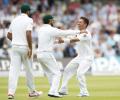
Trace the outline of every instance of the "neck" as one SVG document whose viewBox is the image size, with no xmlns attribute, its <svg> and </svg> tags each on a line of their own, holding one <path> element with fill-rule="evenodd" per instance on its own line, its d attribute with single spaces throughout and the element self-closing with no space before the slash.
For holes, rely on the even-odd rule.
<svg viewBox="0 0 120 100">
<path fill-rule="evenodd" d="M 20 13 L 26 15 L 28 14 L 25 13 Z"/>
<path fill-rule="evenodd" d="M 21 13 L 27 15 L 28 17 L 28 13 Z"/>
<path fill-rule="evenodd" d="M 86 28 L 81 28 L 80 31 L 82 31 L 86 30 Z"/>
</svg>

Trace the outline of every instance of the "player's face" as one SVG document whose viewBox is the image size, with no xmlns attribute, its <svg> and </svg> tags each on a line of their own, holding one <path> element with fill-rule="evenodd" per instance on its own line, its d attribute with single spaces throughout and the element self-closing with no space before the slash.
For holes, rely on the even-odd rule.
<svg viewBox="0 0 120 100">
<path fill-rule="evenodd" d="M 80 30 L 85 29 L 86 28 L 86 24 L 83 19 L 79 19 L 78 22 L 78 26 Z"/>
</svg>

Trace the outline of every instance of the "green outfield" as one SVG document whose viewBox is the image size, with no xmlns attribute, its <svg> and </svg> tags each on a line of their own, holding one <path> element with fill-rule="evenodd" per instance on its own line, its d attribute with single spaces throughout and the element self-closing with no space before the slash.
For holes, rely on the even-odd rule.
<svg viewBox="0 0 120 100">
<path fill-rule="evenodd" d="M 78 83 L 76 79 L 76 77 L 74 77 L 70 80 L 69 87 L 69 95 L 65 96 L 62 98 L 51 98 L 47 96 L 47 94 L 49 87 L 48 83 L 47 78 L 43 77 L 39 77 L 35 78 L 35 82 L 37 90 L 41 90 L 45 93 L 40 97 L 36 98 L 29 98 L 27 92 L 27 88 L 25 84 L 25 78 L 20 78 L 18 86 L 16 93 L 15 98 L 14 100 L 57 100 L 55 99 L 64 100 L 120 100 L 120 76 L 87 76 L 87 78 L 88 88 L 91 96 L 89 97 L 77 97 L 77 95 L 79 92 L 79 87 Z M 7 86 L 8 78 L 6 78 L 0 77 L 0 100 L 7 100 Z"/>
</svg>

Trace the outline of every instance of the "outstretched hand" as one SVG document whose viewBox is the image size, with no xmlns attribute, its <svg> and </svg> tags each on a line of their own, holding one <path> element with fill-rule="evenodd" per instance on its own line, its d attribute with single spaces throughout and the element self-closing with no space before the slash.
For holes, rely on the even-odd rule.
<svg viewBox="0 0 120 100">
<path fill-rule="evenodd" d="M 57 37 L 57 38 L 54 43 L 56 44 L 60 43 L 64 43 L 64 39 L 61 38 L 63 37 Z"/>
</svg>

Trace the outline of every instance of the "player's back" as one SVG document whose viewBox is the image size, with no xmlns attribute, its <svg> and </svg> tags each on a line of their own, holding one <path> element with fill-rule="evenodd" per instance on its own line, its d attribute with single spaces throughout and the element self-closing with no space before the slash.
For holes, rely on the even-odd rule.
<svg viewBox="0 0 120 100">
<path fill-rule="evenodd" d="M 41 51 L 51 51 L 54 43 L 54 36 L 52 36 L 53 32 L 53 30 L 54 28 L 47 24 L 45 24 L 41 27 L 40 27 L 38 35 L 38 50 Z"/>
<path fill-rule="evenodd" d="M 32 19 L 30 18 L 25 14 L 22 14 L 20 15 L 13 20 L 10 26 L 10 29 L 12 33 L 12 44 L 19 45 L 27 45 L 26 32 L 28 26 L 29 28 L 29 25 L 33 23 Z"/>
</svg>

